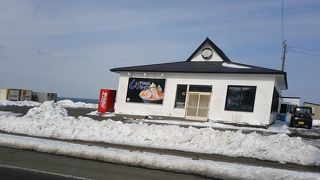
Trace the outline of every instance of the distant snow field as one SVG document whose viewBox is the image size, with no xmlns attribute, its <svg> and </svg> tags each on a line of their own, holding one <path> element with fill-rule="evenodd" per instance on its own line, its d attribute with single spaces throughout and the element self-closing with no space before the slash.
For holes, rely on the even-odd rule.
<svg viewBox="0 0 320 180">
<path fill-rule="evenodd" d="M 56 103 L 50 102 L 46 102 L 38 107 L 31 108 L 24 117 L 17 117 L 13 115 L 0 115 L 0 130 L 7 132 L 20 133 L 30 135 L 74 140 L 97 141 L 120 144 L 124 144 L 156 148 L 175 149 L 185 151 L 225 155 L 235 157 L 245 157 L 276 161 L 283 163 L 289 162 L 304 165 L 313 165 L 320 166 L 320 150 L 314 146 L 306 144 L 300 137 L 290 137 L 285 134 L 278 134 L 266 136 L 261 135 L 254 132 L 249 134 L 242 133 L 241 130 L 235 132 L 231 131 L 221 131 L 210 128 L 200 128 L 188 127 L 188 128 L 171 125 L 149 125 L 143 122 L 135 123 L 126 123 L 110 120 L 96 121 L 90 118 L 84 117 L 75 118 L 67 115 L 67 111 Z"/>
<path fill-rule="evenodd" d="M 4 100 L 0 100 L 0 106 L 40 106 L 41 104 L 41 103 L 33 101 L 14 101 Z"/>
<path fill-rule="evenodd" d="M 80 102 L 74 102 L 71 100 L 65 99 L 67 100 L 61 100 L 57 102 L 58 105 L 62 107 L 80 108 L 97 108 L 98 105 L 96 104 Z M 40 106 L 41 104 L 41 103 L 33 101 L 16 101 L 0 100 L 0 106 L 30 106 L 28 107 Z"/>
<path fill-rule="evenodd" d="M 67 100 L 61 100 L 56 103 L 62 107 L 66 107 L 81 108 L 97 108 L 98 106 L 99 105 L 90 103 L 78 102 L 74 102 L 71 100 L 65 99 Z"/>
</svg>

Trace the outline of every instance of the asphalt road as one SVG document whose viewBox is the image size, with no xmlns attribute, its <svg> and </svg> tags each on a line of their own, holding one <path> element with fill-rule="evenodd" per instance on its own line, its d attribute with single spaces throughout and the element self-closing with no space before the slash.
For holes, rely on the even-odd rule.
<svg viewBox="0 0 320 180">
<path fill-rule="evenodd" d="M 194 180 L 206 179 L 198 176 L 196 176 L 169 172 L 122 165 L 74 158 L 43 153 L 26 150 L 22 150 L 2 147 L 0 147 L 0 178 L 8 180 L 26 180 L 49 179 L 47 180 L 56 179 L 60 180 L 71 179 L 97 179 L 128 180 L 126 179 L 135 180 L 147 180 L 151 179 L 158 180 L 156 179 L 177 180 L 183 180 L 187 179 Z"/>
<path fill-rule="evenodd" d="M 0 164 L 0 173 L 2 178 L 8 180 L 31 180 L 29 179 L 36 180 L 44 180 L 42 179 L 51 180 L 66 180 L 70 179 L 70 178 L 52 174 L 48 174 L 31 170 L 24 169 L 10 166 L 1 166 Z"/>
</svg>

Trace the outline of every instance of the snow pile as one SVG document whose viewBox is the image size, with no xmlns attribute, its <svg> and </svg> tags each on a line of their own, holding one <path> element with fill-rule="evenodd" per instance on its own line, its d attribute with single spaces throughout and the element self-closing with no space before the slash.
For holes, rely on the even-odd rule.
<svg viewBox="0 0 320 180">
<path fill-rule="evenodd" d="M 28 118 L 33 119 L 54 120 L 63 119 L 69 116 L 66 109 L 62 108 L 52 101 L 45 101 L 41 106 L 30 109 L 25 116 L 26 117 L 30 117 Z"/>
<path fill-rule="evenodd" d="M 223 63 L 222 66 L 231 68 L 244 69 L 250 69 L 250 67 L 236 64 L 230 63 Z"/>
<path fill-rule="evenodd" d="M 288 170 L 260 167 L 230 163 L 202 160 L 194 160 L 190 158 L 173 156 L 171 155 L 160 155 L 160 154 L 126 150 L 111 148 L 106 148 L 94 146 L 90 146 L 42 139 L 1 134 L 0 137 L 0 144 L 3 146 L 24 149 L 31 149 L 37 151 L 82 158 L 129 165 L 143 167 L 153 169 L 157 169 L 177 172 L 179 173 L 196 174 L 210 178 L 229 179 L 243 179 L 247 180 L 254 179 L 268 180 L 273 179 L 320 179 L 320 173 L 315 173 L 299 172 Z"/>
<path fill-rule="evenodd" d="M 61 107 L 65 107 L 80 108 L 97 108 L 98 106 L 99 105 L 90 103 L 78 102 L 74 102 L 71 100 L 65 99 L 67 100 L 62 100 L 57 102 L 57 104 L 61 106 Z"/>
<path fill-rule="evenodd" d="M 0 106 L 40 106 L 41 104 L 41 103 L 33 101 L 26 101 L 28 100 L 22 101 L 14 101 L 4 100 L 0 100 Z"/>
<path fill-rule="evenodd" d="M 185 151 L 215 154 L 220 154 L 235 157 L 247 157 L 265 160 L 277 161 L 283 164 L 287 162 L 305 165 L 315 165 L 320 166 L 320 150 L 313 146 L 307 144 L 298 137 L 290 137 L 285 134 L 280 134 L 265 136 L 256 133 L 244 134 L 240 130 L 236 132 L 230 131 L 221 131 L 208 128 L 202 128 L 200 129 L 192 127 L 187 128 L 169 125 L 150 125 L 142 123 L 137 124 L 133 123 L 128 124 L 118 121 L 107 120 L 103 121 L 96 121 L 86 117 L 81 117 L 77 118 L 68 116 L 64 109 L 51 102 L 47 102 L 39 107 L 31 109 L 25 117 L 14 117 L 0 118 L 0 130 L 4 131 L 38 136 L 51 137 L 65 139 L 73 139 L 89 141 L 97 141 L 120 144 L 124 144 L 156 148 L 175 149 Z"/>
</svg>

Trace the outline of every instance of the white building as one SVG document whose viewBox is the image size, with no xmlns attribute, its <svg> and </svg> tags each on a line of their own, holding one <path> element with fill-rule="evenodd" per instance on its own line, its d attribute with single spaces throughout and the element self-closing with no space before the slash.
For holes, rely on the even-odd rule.
<svg viewBox="0 0 320 180">
<path fill-rule="evenodd" d="M 300 106 L 300 97 L 281 97 L 280 100 L 280 113 L 287 113 L 287 112 L 291 113 L 293 111 L 294 107 L 299 106 Z"/>
<path fill-rule="evenodd" d="M 245 124 L 259 126 L 267 126 L 276 120 L 276 116 L 279 110 L 279 98 L 282 90 L 287 90 L 287 82 L 286 73 L 281 71 L 232 62 L 211 40 L 207 38 L 186 61 L 148 65 L 117 68 L 111 69 L 112 72 L 116 72 L 120 74 L 115 109 L 116 114 L 149 115 L 177 117 L 184 118 L 188 120 L 196 120 L 207 121 L 207 119 L 229 123 Z"/>
</svg>

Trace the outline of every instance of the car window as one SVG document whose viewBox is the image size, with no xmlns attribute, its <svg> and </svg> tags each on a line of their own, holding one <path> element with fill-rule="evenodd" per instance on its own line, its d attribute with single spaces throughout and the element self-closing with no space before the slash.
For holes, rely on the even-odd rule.
<svg viewBox="0 0 320 180">
<path fill-rule="evenodd" d="M 307 108 L 296 108 L 296 113 L 303 114 L 311 114 L 311 109 Z"/>
</svg>

